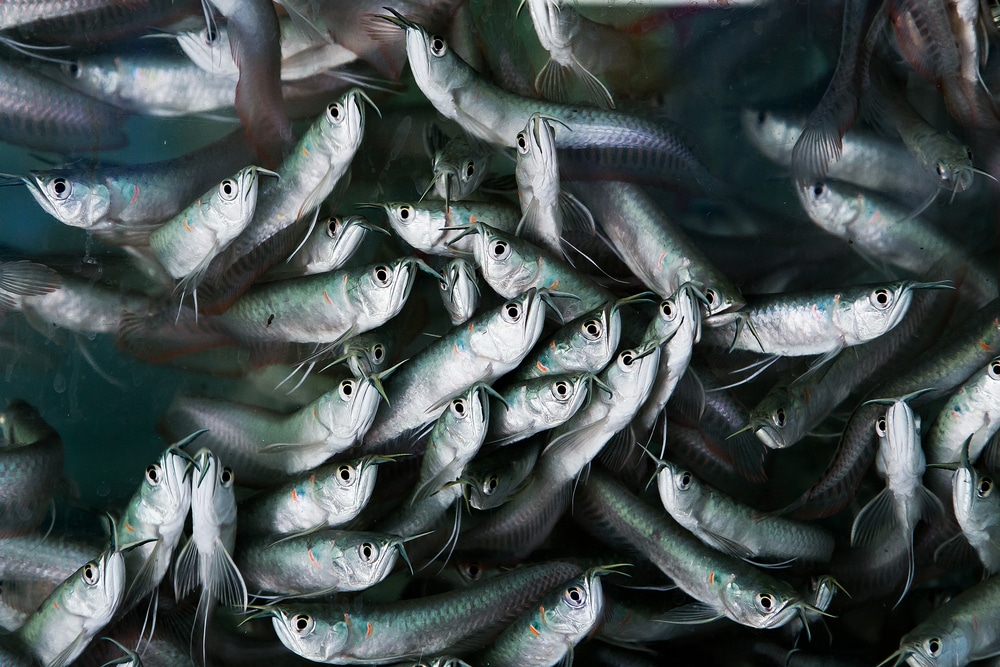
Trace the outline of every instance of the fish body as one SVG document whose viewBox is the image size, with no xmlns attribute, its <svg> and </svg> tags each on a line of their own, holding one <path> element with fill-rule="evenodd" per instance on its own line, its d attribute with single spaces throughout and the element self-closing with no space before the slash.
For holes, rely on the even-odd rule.
<svg viewBox="0 0 1000 667">
<path fill-rule="evenodd" d="M 163 421 L 170 433 L 182 433 L 204 428 L 209 429 L 201 441 L 217 455 L 228 461 L 244 485 L 261 487 L 314 468 L 332 456 L 348 449 L 359 442 L 375 417 L 379 399 L 378 392 L 370 382 L 348 378 L 340 381 L 337 387 L 290 415 L 284 415 L 261 408 L 215 399 L 202 399 L 177 396 Z"/>
<path fill-rule="evenodd" d="M 62 441 L 58 433 L 44 421 L 36 409 L 22 401 L 11 401 L 0 414 L 0 534 L 10 536 L 28 533 L 39 525 L 50 510 L 54 510 L 52 503 L 54 494 L 63 472 L 64 452 Z"/>
</svg>

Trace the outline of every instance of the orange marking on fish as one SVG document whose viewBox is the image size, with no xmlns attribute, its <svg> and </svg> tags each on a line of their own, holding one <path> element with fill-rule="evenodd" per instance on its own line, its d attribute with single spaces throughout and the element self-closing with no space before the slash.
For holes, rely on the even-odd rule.
<svg viewBox="0 0 1000 667">
<path fill-rule="evenodd" d="M 992 351 L 993 347 L 987 344 L 984 340 L 980 340 L 979 342 L 979 346 L 985 351 Z"/>
<path fill-rule="evenodd" d="M 711 571 L 708 577 L 708 581 L 711 585 L 715 583 L 715 571 Z"/>
<path fill-rule="evenodd" d="M 351 625 L 351 621 L 350 617 L 348 613 L 344 613 L 344 620 L 345 624 L 349 626 Z"/>
<path fill-rule="evenodd" d="M 320 564 L 316 558 L 315 558 L 311 547 L 307 551 L 307 552 L 309 559 L 312 563 L 318 567 L 320 566 Z"/>
<path fill-rule="evenodd" d="M 469 220 L 471 225 L 477 222 L 477 217 L 473 214 L 471 214 Z"/>
<path fill-rule="evenodd" d="M 60 610 L 61 608 L 58 602 L 59 601 L 54 601 L 53 604 L 56 610 Z"/>
<path fill-rule="evenodd" d="M 126 521 L 124 524 L 123 524 L 127 531 L 131 533 L 134 533 L 135 531 L 134 527 Z"/>
<path fill-rule="evenodd" d="M 132 197 L 130 201 L 130 205 L 134 205 L 138 199 L 140 190 L 139 186 L 134 184 L 133 187 L 134 192 Z"/>
<path fill-rule="evenodd" d="M 977 616 L 973 616 L 972 618 L 974 630 L 978 630 L 978 620 Z"/>
<path fill-rule="evenodd" d="M 310 153 L 305 146 L 302 146 L 301 151 L 302 152 L 304 156 L 309 157 L 310 155 Z"/>
<path fill-rule="evenodd" d="M 537 630 L 533 624 L 529 624 L 529 630 L 536 636 L 540 636 L 540 632 Z"/>
<path fill-rule="evenodd" d="M 660 256 L 658 260 L 657 265 L 658 270 L 662 269 L 663 264 L 664 260 L 667 255 L 667 253 L 665 250 Z"/>
<path fill-rule="evenodd" d="M 326 301 L 329 305 L 333 305 L 332 299 L 330 297 L 327 290 L 324 290 L 323 294 Z"/>
<path fill-rule="evenodd" d="M 298 502 L 298 497 L 297 490 L 293 488 L 291 491 L 291 494 L 293 501 Z"/>
<path fill-rule="evenodd" d="M 314 418 L 318 419 L 318 407 L 317 405 L 314 409 L 313 414 L 314 412 Z"/>
<path fill-rule="evenodd" d="M 458 346 L 456 342 L 454 345 L 453 343 L 453 351 L 457 354 L 461 353 Z"/>
<path fill-rule="evenodd" d="M 309 477 L 309 483 L 311 484 L 315 484 L 315 474 L 314 474 Z"/>
<path fill-rule="evenodd" d="M 188 232 L 192 232 L 193 230 L 191 226 L 189 225 L 188 220 L 186 217 L 183 221 L 183 225 Z"/>
<path fill-rule="evenodd" d="M 631 611 L 628 611 L 625 617 L 621 622 L 620 620 L 620 625 L 624 625 L 625 624 L 630 620 L 631 616 Z"/>
<path fill-rule="evenodd" d="M 367 627 L 366 638 L 370 637 L 372 635 L 373 629 L 371 622 L 367 622 Z"/>
<path fill-rule="evenodd" d="M 553 281 L 549 287 L 549 289 L 553 290 L 557 289 L 559 284 L 559 280 L 557 279 Z"/>
<path fill-rule="evenodd" d="M 544 373 L 548 373 L 550 369 L 543 365 L 541 361 L 536 361 L 536 366 L 540 371 Z"/>
</svg>

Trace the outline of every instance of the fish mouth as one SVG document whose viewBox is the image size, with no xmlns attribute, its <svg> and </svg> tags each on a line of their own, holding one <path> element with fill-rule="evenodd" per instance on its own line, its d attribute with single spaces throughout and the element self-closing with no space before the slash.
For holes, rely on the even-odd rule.
<svg viewBox="0 0 1000 667">
<path fill-rule="evenodd" d="M 755 436 L 765 444 L 769 449 L 782 449 L 787 447 L 783 434 L 767 422 L 753 420 L 749 425 Z"/>
</svg>

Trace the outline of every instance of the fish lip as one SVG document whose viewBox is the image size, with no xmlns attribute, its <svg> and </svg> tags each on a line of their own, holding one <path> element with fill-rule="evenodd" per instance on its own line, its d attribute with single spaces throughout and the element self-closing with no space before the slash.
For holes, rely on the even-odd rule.
<svg viewBox="0 0 1000 667">
<path fill-rule="evenodd" d="M 755 436 L 766 446 L 771 449 L 783 449 L 787 447 L 783 434 L 768 423 L 763 421 L 752 420 L 751 422 Z"/>
</svg>

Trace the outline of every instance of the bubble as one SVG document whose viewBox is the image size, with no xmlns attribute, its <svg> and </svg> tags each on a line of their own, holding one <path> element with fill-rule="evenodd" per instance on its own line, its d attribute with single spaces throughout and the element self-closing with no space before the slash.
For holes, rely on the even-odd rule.
<svg viewBox="0 0 1000 667">
<path fill-rule="evenodd" d="M 53 388 L 56 393 L 61 394 L 65 392 L 67 387 L 67 381 L 65 376 L 61 373 L 57 373 L 53 380 Z"/>
</svg>

